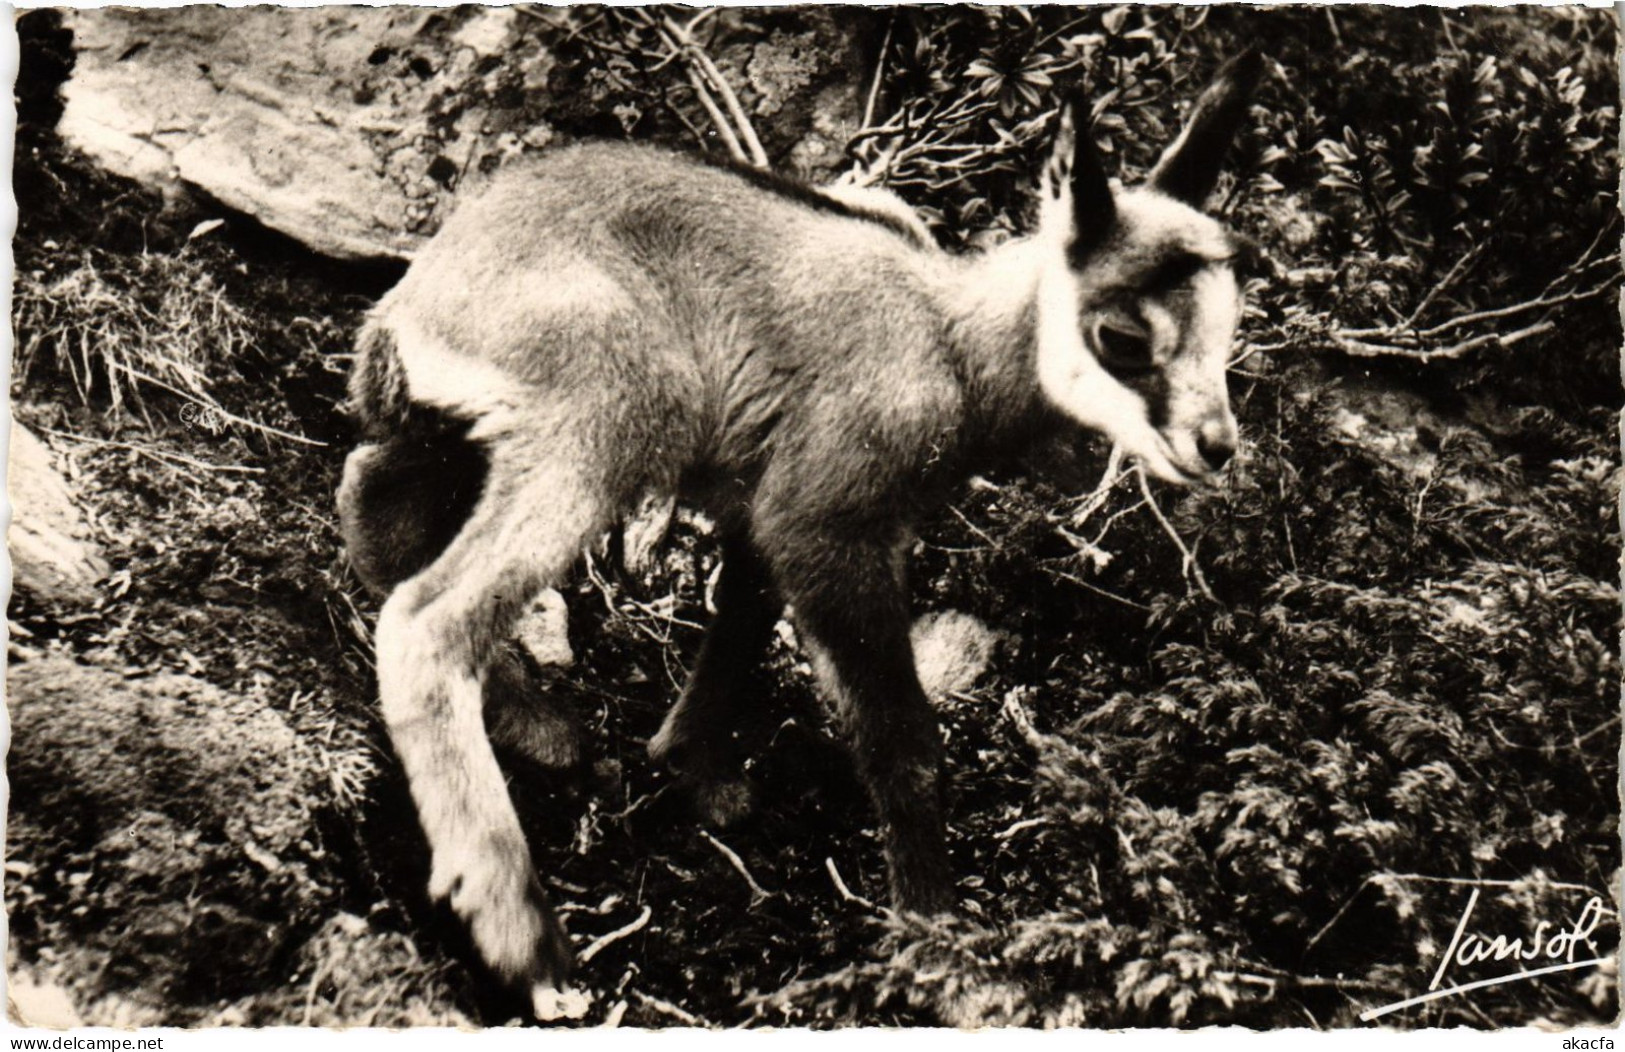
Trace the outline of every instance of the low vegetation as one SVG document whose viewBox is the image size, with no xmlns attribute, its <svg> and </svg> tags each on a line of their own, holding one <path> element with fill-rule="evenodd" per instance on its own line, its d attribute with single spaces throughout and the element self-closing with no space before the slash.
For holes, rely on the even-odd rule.
<svg viewBox="0 0 1625 1052">
<path fill-rule="evenodd" d="M 1612 910 L 1619 879 L 1619 283 L 1614 15 L 1570 9 L 1147 8 L 875 10 L 860 76 L 868 113 L 836 173 L 896 189 L 955 251 L 1023 229 L 1030 204 L 1010 192 L 1038 162 L 1057 99 L 1081 87 L 1125 180 L 1145 171 L 1185 100 L 1226 54 L 1254 43 L 1271 65 L 1220 207 L 1262 250 L 1232 385 L 1248 447 L 1222 491 L 1155 490 L 1087 444 L 1037 455 L 1039 478 L 985 477 L 918 542 L 916 606 L 972 612 L 1004 640 L 987 675 L 942 702 L 962 917 L 935 923 L 889 915 L 870 815 L 790 639 L 777 646 L 764 688 L 789 699 L 792 718 L 766 732 L 752 764 L 761 806 L 743 828 L 702 832 L 642 753 L 697 648 L 715 552 L 705 522 L 683 515 L 652 569 L 619 577 L 597 562 L 568 595 L 578 664 L 557 681 L 591 732 L 585 769 L 567 774 L 515 769 L 514 789 L 554 896 L 581 948 L 596 1021 L 718 1024 L 1336 1027 L 1426 990 L 1472 896 L 1474 930 L 1514 937 L 1574 923 L 1592 895 Z M 90 172 L 26 114 L 19 140 L 15 400 L 19 417 L 74 454 L 116 570 L 102 608 L 75 620 L 14 606 L 32 644 L 202 676 L 232 692 L 275 678 L 293 728 L 324 749 L 332 793 L 320 805 L 334 896 L 403 961 L 403 930 L 437 963 L 457 948 L 422 897 L 423 847 L 371 706 L 370 604 L 343 565 L 330 505 L 348 430 L 339 406 L 350 333 L 389 277 L 319 266 L 271 236 L 198 226 L 205 217 Z M 724 60 L 711 81 L 661 58 L 690 44 L 716 51 L 793 30 L 760 13 L 578 8 L 534 13 L 534 32 L 558 55 L 557 82 L 597 85 L 548 111 L 563 135 L 605 127 L 681 144 L 716 111 L 743 157 L 781 149 L 749 128 L 759 90 Z M 1440 999 L 1380 1019 L 1401 1026 L 1597 1023 L 1618 1014 L 1617 969 L 1611 963 Z M 302 992 L 247 1021 L 338 1020 L 349 1003 L 391 1022 L 379 1000 L 290 951 Z M 474 980 L 435 963 L 435 983 L 413 985 L 414 1018 L 489 1009 Z M 7 878 L 19 953 L 53 908 L 48 888 L 21 900 Z M 313 914 L 288 929 L 289 945 L 328 945 L 351 929 Z M 1610 911 L 1573 958 L 1614 957 L 1619 925 Z M 219 1018 L 224 1002 L 200 1000 L 176 1018 Z M 53 937 L 72 937 L 74 919 L 50 915 Z M 1463 982 L 1497 973 L 1487 964 L 1450 973 Z"/>
</svg>

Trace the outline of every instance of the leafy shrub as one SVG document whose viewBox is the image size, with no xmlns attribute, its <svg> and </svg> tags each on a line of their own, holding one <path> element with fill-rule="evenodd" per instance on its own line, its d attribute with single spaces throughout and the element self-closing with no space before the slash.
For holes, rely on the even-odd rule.
<svg viewBox="0 0 1625 1052">
<path fill-rule="evenodd" d="M 1526 931 L 1533 918 L 1566 919 L 1579 896 L 1618 886 L 1618 362 L 1614 25 L 1609 13 L 1548 9 L 921 8 L 841 14 L 862 21 L 864 45 L 845 55 L 828 13 L 717 11 L 697 23 L 720 76 L 700 95 L 663 18 L 696 26 L 692 11 L 580 7 L 525 15 L 556 61 L 535 97 L 513 70 L 476 69 L 477 89 L 513 102 L 498 152 L 537 145 L 517 130 L 532 117 L 567 133 L 718 142 L 705 105 L 775 116 L 758 145 L 782 163 L 813 116 L 785 104 L 786 84 L 861 83 L 864 117 L 838 167 L 900 192 L 953 248 L 1004 239 L 1027 225 L 1029 184 L 1062 96 L 1083 91 L 1099 142 L 1131 182 L 1179 125 L 1176 110 L 1241 43 L 1256 44 L 1272 62 L 1218 208 L 1265 247 L 1276 272 L 1254 284 L 1234 388 L 1248 446 L 1222 491 L 1153 494 L 1121 475 L 1080 499 L 1055 484 L 986 477 L 919 544 L 917 605 L 969 609 L 1018 641 L 983 685 L 943 704 L 964 917 L 930 922 L 871 910 L 835 921 L 803 891 L 825 850 L 877 869 L 879 850 L 866 837 L 796 841 L 742 830 L 739 845 L 815 863 L 803 886 L 760 907 L 752 932 L 684 866 L 629 866 L 650 852 L 626 832 L 645 799 L 621 784 L 622 758 L 600 765 L 627 803 L 581 819 L 569 880 L 614 887 L 672 905 L 624 973 L 690 995 L 686 1011 L 795 1024 L 1349 1026 L 1363 1009 L 1417 993 L 1430 976 L 1470 889 L 1482 893 L 1486 930 Z M 136 258 L 87 254 L 20 262 L 19 319 L 24 374 L 53 361 L 107 383 L 74 349 L 116 319 L 111 348 L 144 373 L 173 340 L 203 363 L 237 330 L 177 325 L 211 303 L 206 271 L 187 252 Z M 589 667 L 625 673 L 596 721 L 629 739 L 675 688 L 716 555 L 695 527 L 635 597 L 577 604 Z M 1394 1018 L 1415 1025 L 1596 1022 L 1618 1012 L 1611 973 L 1598 969 L 1436 1002 Z M 1404 457 L 1347 429 L 1351 391 L 1375 389 L 1407 419 Z M 1100 478 L 1099 449 L 1066 451 L 1077 478 Z M 769 800 L 803 829 L 822 802 Z M 805 685 L 782 648 L 772 665 L 780 690 Z M 641 749 L 625 752 L 627 785 L 638 785 Z M 1618 940 L 1613 920 L 1594 935 L 1603 954 Z M 792 783 L 824 758 L 805 749 Z M 310 492 L 331 491 L 331 463 Z M 457 102 L 432 116 L 449 129 Z"/>
<path fill-rule="evenodd" d="M 1612 435 L 1619 400 L 1614 120 L 1610 19 L 1556 11 L 1401 14 L 1361 10 L 1188 13 L 1089 11 L 1057 38 L 1044 20 L 1077 13 L 912 13 L 916 85 L 969 83 L 909 124 L 925 157 L 985 159 L 969 177 L 940 164 L 900 169 L 895 185 L 919 189 L 933 218 L 1020 229 L 1019 209 L 989 190 L 1043 141 L 1041 112 L 1073 77 L 1115 113 L 1095 129 L 1133 175 L 1175 122 L 1167 102 L 1238 41 L 1253 41 L 1276 62 L 1225 204 L 1281 264 L 1274 281 L 1256 284 L 1239 406 L 1253 450 L 1224 491 L 1181 499 L 1167 515 L 1206 571 L 1200 580 L 1118 487 L 1081 537 L 1074 510 L 1043 512 L 1012 496 L 964 505 L 977 527 L 941 541 L 970 583 L 924 589 L 993 615 L 1036 641 L 996 685 L 1033 758 L 1031 796 L 995 850 L 967 845 L 1005 891 L 977 925 L 893 923 L 883 956 L 780 990 L 772 1007 L 796 1021 L 851 1022 L 919 1013 L 961 1025 L 1352 1024 L 1359 1009 L 1419 993 L 1448 942 L 1468 887 L 1480 888 L 1503 931 L 1520 932 L 1618 884 L 1618 453 Z M 1374 370 L 1383 385 L 1413 388 L 1455 422 L 1426 437 L 1426 465 L 1408 467 L 1338 435 L 1327 380 Z M 1410 1010 L 1412 1023 L 1608 1018 L 1618 1001 L 1606 974 L 1577 975 Z M 960 20 L 983 20 L 974 58 L 953 50 Z M 957 105 L 976 114 L 962 125 L 923 118 Z M 1013 804 L 979 799 L 972 826 Z M 1321 48 L 1329 21 L 1343 46 Z M 1017 564 L 1037 552 L 1040 574 Z"/>
<path fill-rule="evenodd" d="M 1218 208 L 1263 245 L 1275 273 L 1253 284 L 1236 397 L 1251 449 L 1225 490 L 1169 500 L 1110 480 L 1081 503 L 1039 487 L 988 481 L 922 544 L 921 604 L 969 607 L 1030 643 L 976 697 L 1003 696 L 1003 722 L 960 700 L 943 713 L 962 798 L 956 803 L 970 917 L 941 923 L 891 917 L 862 960 L 755 996 L 761 1017 L 796 1023 L 946 1022 L 957 1025 L 1350 1025 L 1360 1009 L 1417 993 L 1449 939 L 1466 888 L 1479 888 L 1502 931 L 1569 915 L 1576 894 L 1617 884 L 1617 523 L 1618 281 L 1613 22 L 1608 13 L 1556 10 L 1046 8 L 910 8 L 887 15 L 869 69 L 864 125 L 847 147 L 853 178 L 894 188 L 952 245 L 992 243 L 1027 227 L 1030 185 L 1061 99 L 1082 91 L 1097 140 L 1128 182 L 1144 172 L 1180 123 L 1175 110 L 1228 54 L 1253 44 L 1271 63 Z M 1618 997 L 1601 971 L 1435 1003 L 1399 1018 L 1430 1024 L 1607 1018 Z M 1408 392 L 1417 434 L 1404 458 L 1341 432 L 1344 382 Z M 592 8 L 574 14 L 576 28 L 611 25 Z"/>
</svg>

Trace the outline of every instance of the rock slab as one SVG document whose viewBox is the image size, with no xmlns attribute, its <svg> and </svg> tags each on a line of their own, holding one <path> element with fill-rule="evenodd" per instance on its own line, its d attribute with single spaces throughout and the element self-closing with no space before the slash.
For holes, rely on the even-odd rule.
<svg viewBox="0 0 1625 1052">
<path fill-rule="evenodd" d="M 89 523 L 73 499 L 71 485 L 55 467 L 49 450 L 29 431 L 14 422 L 11 431 L 7 487 L 13 513 L 8 533 L 14 588 L 47 607 L 62 611 L 81 611 L 93 606 L 97 598 L 97 584 L 109 574 L 109 566 L 91 535 Z"/>
<path fill-rule="evenodd" d="M 190 185 L 321 252 L 342 258 L 408 255 L 418 240 L 409 230 L 414 199 L 432 196 L 433 189 L 399 171 L 397 153 L 413 154 L 412 142 L 437 86 L 432 66 L 419 66 L 425 75 L 388 76 L 399 61 L 418 61 L 411 45 L 432 11 L 409 7 L 230 8 L 193 5 L 168 9 L 106 8 L 68 13 L 78 59 L 72 76 L 62 89 L 65 108 L 58 128 L 64 139 L 118 174 L 148 182 Z M 503 38 L 500 28 L 476 36 L 466 51 Z"/>
<path fill-rule="evenodd" d="M 170 674 L 132 678 L 116 669 L 81 664 L 65 653 L 33 652 L 11 662 L 6 676 L 11 725 L 6 897 L 14 968 L 30 969 L 71 993 L 77 1015 L 91 1025 L 185 1024 L 215 1005 L 278 980 L 277 962 L 330 908 L 331 893 L 323 890 L 319 819 L 329 795 L 320 759 L 264 700 L 229 694 L 192 677 Z"/>
</svg>

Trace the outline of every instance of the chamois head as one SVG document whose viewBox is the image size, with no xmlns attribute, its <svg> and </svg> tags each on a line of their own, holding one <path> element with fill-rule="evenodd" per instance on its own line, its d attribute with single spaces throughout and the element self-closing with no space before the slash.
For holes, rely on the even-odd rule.
<svg viewBox="0 0 1625 1052">
<path fill-rule="evenodd" d="M 1079 423 L 1100 430 L 1160 479 L 1182 485 L 1209 479 L 1226 464 L 1238 445 L 1237 426 L 1229 405 L 1225 370 L 1241 304 L 1233 265 L 1240 244 L 1222 224 L 1198 211 L 1216 184 L 1225 154 L 1246 113 L 1247 100 L 1262 68 L 1258 54 L 1250 52 L 1229 61 L 1197 102 L 1183 131 L 1162 156 L 1143 185 L 1127 191 L 1114 190 L 1089 134 L 1077 132 L 1071 106 L 1063 108 L 1056 143 L 1043 175 L 1039 237 L 1050 249 L 1040 281 L 1038 312 L 1038 375 L 1045 396 Z"/>
</svg>

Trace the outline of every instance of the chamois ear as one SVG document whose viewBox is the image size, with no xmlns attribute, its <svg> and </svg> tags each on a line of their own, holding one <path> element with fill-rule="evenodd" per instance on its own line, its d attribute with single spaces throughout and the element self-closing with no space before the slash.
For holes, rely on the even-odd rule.
<svg viewBox="0 0 1625 1052">
<path fill-rule="evenodd" d="M 1111 230 L 1116 218 L 1116 207 L 1102 159 L 1088 131 L 1079 132 L 1076 126 L 1075 113 L 1082 100 L 1075 100 L 1062 106 L 1052 152 L 1044 170 L 1042 183 L 1046 201 L 1063 202 L 1070 197 L 1072 231 L 1067 253 L 1074 258 L 1081 257 L 1100 244 Z"/>
<path fill-rule="evenodd" d="M 1257 52 L 1250 49 L 1227 61 L 1196 103 L 1183 131 L 1154 167 L 1146 182 L 1156 190 L 1199 209 L 1216 184 L 1225 156 L 1236 133 L 1245 119 L 1250 96 L 1262 72 L 1262 58 Z"/>
</svg>

